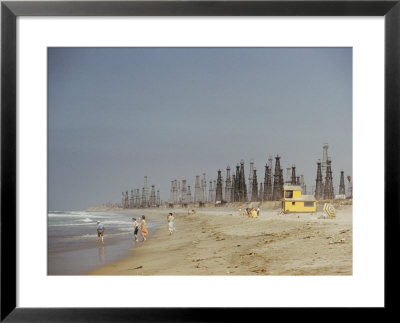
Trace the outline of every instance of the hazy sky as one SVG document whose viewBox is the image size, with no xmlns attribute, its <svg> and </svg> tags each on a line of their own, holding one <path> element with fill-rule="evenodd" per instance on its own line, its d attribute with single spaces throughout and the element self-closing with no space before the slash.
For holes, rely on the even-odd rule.
<svg viewBox="0 0 400 323">
<path fill-rule="evenodd" d="M 48 127 L 49 210 L 82 210 L 94 205 L 110 202 L 120 202 L 122 191 L 143 187 L 145 174 L 161 193 L 161 199 L 168 200 L 172 179 L 186 179 L 194 197 L 195 176 L 206 172 L 207 181 L 216 179 L 219 168 L 225 178 L 227 165 L 233 169 L 243 158 L 247 178 L 249 174 L 249 162 L 253 158 L 259 183 L 264 177 L 264 167 L 269 156 L 280 155 L 285 178 L 286 168 L 294 164 L 298 175 L 303 174 L 308 189 L 315 185 L 317 160 L 322 158 L 322 144 L 328 143 L 332 166 L 335 195 L 338 191 L 340 171 L 352 176 L 352 48 L 48 48 Z"/>
</svg>

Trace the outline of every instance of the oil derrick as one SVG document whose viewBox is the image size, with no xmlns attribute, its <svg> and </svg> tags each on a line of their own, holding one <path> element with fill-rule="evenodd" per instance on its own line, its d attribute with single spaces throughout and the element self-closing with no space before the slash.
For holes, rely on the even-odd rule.
<svg viewBox="0 0 400 323">
<path fill-rule="evenodd" d="M 339 190 L 339 194 L 341 195 L 345 195 L 345 191 L 344 176 L 344 171 L 341 171 L 340 181 Z"/>
<path fill-rule="evenodd" d="M 178 202 L 178 189 L 177 180 L 172 180 L 174 181 L 171 181 L 170 201 L 171 204 L 177 204 Z"/>
<path fill-rule="evenodd" d="M 160 192 L 160 190 L 157 190 L 156 205 L 159 206 L 161 205 Z"/>
<path fill-rule="evenodd" d="M 283 193 L 281 189 L 283 183 L 281 182 L 283 181 L 282 174 L 282 170 L 280 167 L 280 158 L 278 155 L 274 158 L 276 159 L 275 166 L 274 178 L 273 191 L 273 200 L 280 200 L 282 197 L 282 193 Z"/>
<path fill-rule="evenodd" d="M 351 176 L 348 175 L 347 177 L 348 183 L 349 181 L 348 186 L 348 197 L 351 198 L 352 198 L 352 180 Z"/>
<path fill-rule="evenodd" d="M 174 181 L 171 181 L 170 197 L 169 201 L 170 203 L 174 203 Z"/>
<path fill-rule="evenodd" d="M 323 198 L 324 189 L 322 175 L 322 170 L 321 163 L 319 160 L 317 163 L 317 173 L 315 191 L 315 198 L 318 200 Z"/>
<path fill-rule="evenodd" d="M 259 189 L 259 201 L 262 202 L 264 201 L 264 195 L 263 184 L 261 181 Z"/>
<path fill-rule="evenodd" d="M 125 209 L 129 208 L 129 195 L 127 190 L 125 194 L 124 204 L 124 208 L 127 208 Z"/>
<path fill-rule="evenodd" d="M 284 183 L 283 176 L 283 169 L 280 169 L 279 176 L 280 176 L 279 180 L 280 190 L 281 194 L 279 199 L 281 199 L 283 196 L 283 187 Z"/>
<path fill-rule="evenodd" d="M 126 193 L 122 192 L 121 203 L 121 208 L 124 208 L 125 202 L 125 194 Z"/>
<path fill-rule="evenodd" d="M 271 178 L 272 174 L 272 169 L 267 163 L 265 166 L 264 189 L 264 200 L 267 201 L 271 201 L 273 198 L 272 182 Z"/>
<path fill-rule="evenodd" d="M 215 198 L 216 202 L 218 201 L 222 202 L 223 201 L 222 190 L 222 181 L 221 170 L 218 170 L 217 180 L 216 185 L 216 196 Z"/>
<path fill-rule="evenodd" d="M 187 203 L 192 203 L 191 189 L 189 188 L 192 186 L 188 185 L 187 193 L 186 197 L 187 195 L 186 199 Z"/>
<path fill-rule="evenodd" d="M 300 186 L 300 176 L 297 176 L 296 179 L 296 185 L 299 186 Z"/>
<path fill-rule="evenodd" d="M 322 166 L 322 174 L 326 174 L 327 167 L 328 163 L 329 156 L 328 155 L 328 143 L 324 143 L 323 146 L 323 154 L 322 163 L 321 168 Z"/>
<path fill-rule="evenodd" d="M 332 160 L 328 159 L 327 164 L 325 181 L 324 190 L 324 199 L 333 199 L 334 197 L 333 183 L 331 167 L 331 161 Z"/>
<path fill-rule="evenodd" d="M 209 192 L 208 201 L 209 203 L 213 203 L 214 201 L 213 187 L 212 183 L 213 185 L 212 181 L 209 181 L 209 187 L 208 194 Z"/>
<path fill-rule="evenodd" d="M 240 167 L 238 163 L 236 166 L 236 171 L 234 183 L 234 200 L 235 202 L 239 202 L 240 200 L 240 186 L 239 181 L 240 175 L 239 177 L 240 171 Z"/>
<path fill-rule="evenodd" d="M 243 159 L 240 163 L 239 182 L 239 201 L 242 202 L 246 202 L 248 201 L 246 184 L 245 177 L 244 166 L 244 162 Z"/>
<path fill-rule="evenodd" d="M 176 204 L 178 203 L 178 193 L 179 189 L 178 186 L 178 182 L 175 178 L 174 182 L 173 193 L 173 203 Z"/>
<path fill-rule="evenodd" d="M 140 189 L 135 189 L 134 194 L 134 206 L 135 208 L 139 208 L 140 206 Z"/>
<path fill-rule="evenodd" d="M 134 198 L 133 189 L 131 189 L 131 192 L 129 200 L 129 207 L 130 209 L 134 208 Z"/>
<path fill-rule="evenodd" d="M 200 178 L 200 176 L 198 175 L 196 175 L 195 185 L 194 202 L 197 203 L 202 201 L 201 196 Z"/>
<path fill-rule="evenodd" d="M 206 203 L 207 199 L 206 190 L 207 183 L 206 180 L 206 173 L 203 173 L 203 177 L 201 183 L 201 201 L 202 203 Z"/>
<path fill-rule="evenodd" d="M 252 158 L 250 161 L 250 165 L 248 183 L 248 196 L 252 196 L 253 181 L 254 169 L 254 161 Z"/>
<path fill-rule="evenodd" d="M 213 183 L 213 196 L 212 194 L 213 198 L 213 203 L 217 202 L 216 201 L 216 180 L 214 180 Z"/>
<path fill-rule="evenodd" d="M 177 189 L 176 194 L 176 203 L 179 203 L 177 204 L 181 203 L 181 182 L 177 180 L 176 181 L 177 184 L 176 185 Z"/>
<path fill-rule="evenodd" d="M 147 176 L 144 176 L 144 185 L 142 189 L 142 194 L 141 207 L 148 207 L 149 199 L 148 194 L 148 187 Z"/>
<path fill-rule="evenodd" d="M 292 165 L 291 172 L 291 185 L 295 185 L 297 184 L 296 177 L 296 173 L 295 169 L 296 169 L 295 165 Z"/>
<path fill-rule="evenodd" d="M 225 201 L 227 202 L 231 202 L 231 193 L 232 185 L 230 172 L 230 168 L 231 167 L 227 166 L 226 173 L 225 190 Z"/>
<path fill-rule="evenodd" d="M 187 195 L 186 180 L 182 180 L 182 184 L 180 193 L 181 193 L 180 199 L 181 203 L 181 204 L 185 204 L 188 202 L 186 201 Z"/>
<path fill-rule="evenodd" d="M 268 166 L 271 171 L 271 175 L 272 173 L 273 159 L 271 155 L 268 159 Z"/>
<path fill-rule="evenodd" d="M 251 201 L 255 201 L 254 202 L 258 201 L 258 185 L 256 171 L 257 170 L 253 169 L 252 184 L 252 190 Z"/>
<path fill-rule="evenodd" d="M 147 207 L 147 203 L 146 198 L 145 188 L 143 187 L 142 187 L 142 192 L 141 203 L 141 207 L 143 208 Z"/>
<path fill-rule="evenodd" d="M 231 188 L 230 202 L 235 202 L 235 194 L 236 180 L 235 175 L 232 175 Z"/>
<path fill-rule="evenodd" d="M 151 192 L 149 202 L 149 206 L 151 207 L 155 207 L 156 205 L 156 200 L 155 189 L 155 185 L 151 185 Z"/>
</svg>

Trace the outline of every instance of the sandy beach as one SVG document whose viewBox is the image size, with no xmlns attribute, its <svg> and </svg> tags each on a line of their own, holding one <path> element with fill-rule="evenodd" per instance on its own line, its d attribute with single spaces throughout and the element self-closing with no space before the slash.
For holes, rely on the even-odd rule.
<svg viewBox="0 0 400 323">
<path fill-rule="evenodd" d="M 243 215 L 238 206 L 206 208 L 197 209 L 195 215 L 187 209 L 148 209 L 139 211 L 149 219 L 155 221 L 165 221 L 165 226 L 160 226 L 158 230 L 144 242 L 140 242 L 129 257 L 90 272 L 91 275 L 352 275 L 352 205 L 336 205 L 337 211 L 336 218 L 320 219 L 321 212 L 313 213 L 303 213 L 279 214 L 279 204 L 275 202 L 263 202 L 259 218 L 249 218 Z M 170 236 L 166 218 L 168 212 L 174 212 L 176 232 Z M 323 206 L 319 204 L 318 211 Z"/>
</svg>

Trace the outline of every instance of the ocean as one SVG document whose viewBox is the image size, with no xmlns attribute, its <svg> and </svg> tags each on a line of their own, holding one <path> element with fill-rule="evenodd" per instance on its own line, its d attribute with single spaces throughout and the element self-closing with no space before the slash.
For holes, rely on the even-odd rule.
<svg viewBox="0 0 400 323">
<path fill-rule="evenodd" d="M 140 225 L 140 215 L 121 211 L 120 212 L 106 211 L 73 211 L 69 212 L 53 211 L 48 213 L 48 275 L 85 275 L 90 271 L 110 263 L 117 261 L 130 255 L 132 251 L 128 250 L 136 247 L 141 244 L 140 231 L 138 234 L 139 242 L 135 243 L 133 232 L 133 223 L 132 218 L 135 217 Z M 104 243 L 97 243 L 97 221 L 101 221 L 104 225 Z M 150 236 L 160 223 L 154 223 L 146 219 L 146 222 Z"/>
</svg>

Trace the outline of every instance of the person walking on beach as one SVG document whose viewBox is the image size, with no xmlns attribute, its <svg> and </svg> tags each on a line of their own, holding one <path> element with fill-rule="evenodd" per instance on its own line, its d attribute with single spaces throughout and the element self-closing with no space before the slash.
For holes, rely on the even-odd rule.
<svg viewBox="0 0 400 323">
<path fill-rule="evenodd" d="M 169 213 L 168 218 L 169 232 L 171 236 L 173 232 L 174 230 L 175 232 L 174 222 L 174 218 L 173 213 Z"/>
<path fill-rule="evenodd" d="M 102 244 L 103 242 L 104 244 L 104 225 L 99 221 L 97 221 L 97 231 L 98 237 L 97 242 L 99 242 L 101 237 Z"/>
<path fill-rule="evenodd" d="M 146 236 L 148 235 L 148 231 L 146 225 L 145 217 L 146 216 L 142 215 L 142 220 L 140 226 L 141 233 L 142 237 L 142 241 L 146 241 Z"/>
<path fill-rule="evenodd" d="M 138 234 L 139 226 L 136 220 L 136 218 L 132 218 L 134 227 L 134 237 L 136 242 L 138 242 Z"/>
</svg>

